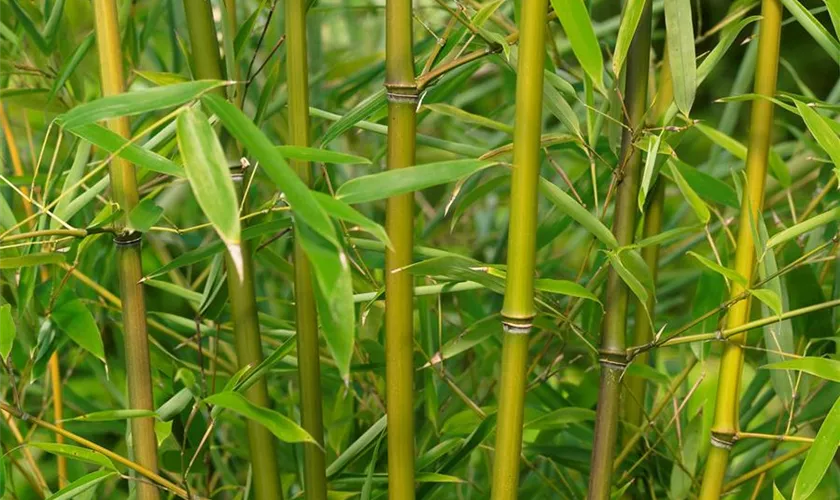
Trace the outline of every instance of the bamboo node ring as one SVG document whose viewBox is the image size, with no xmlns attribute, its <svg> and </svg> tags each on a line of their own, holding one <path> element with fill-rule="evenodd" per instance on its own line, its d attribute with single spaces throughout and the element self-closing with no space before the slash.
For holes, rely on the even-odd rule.
<svg viewBox="0 0 840 500">
<path fill-rule="evenodd" d="M 732 440 L 728 440 L 717 437 L 713 432 L 710 439 L 711 445 L 718 448 L 729 450 L 732 448 L 733 444 Z"/>
<path fill-rule="evenodd" d="M 418 89 L 415 83 L 407 84 L 401 84 L 385 83 L 386 91 L 387 101 L 394 103 L 409 103 L 413 104 L 418 102 Z"/>
<path fill-rule="evenodd" d="M 133 231 L 128 233 L 116 235 L 113 240 L 117 246 L 130 246 L 134 245 L 139 244 L 142 238 L 142 233 L 135 231 Z"/>
<path fill-rule="evenodd" d="M 508 334 L 517 335 L 527 335 L 531 332 L 532 328 L 532 324 L 516 324 L 505 322 L 503 322 L 503 331 Z"/>
</svg>

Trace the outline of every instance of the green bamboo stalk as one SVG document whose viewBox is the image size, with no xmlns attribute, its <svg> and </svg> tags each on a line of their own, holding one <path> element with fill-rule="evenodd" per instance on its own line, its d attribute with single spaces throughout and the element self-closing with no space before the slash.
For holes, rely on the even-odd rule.
<svg viewBox="0 0 840 500">
<path fill-rule="evenodd" d="M 753 223 L 760 217 L 765 191 L 767 164 L 773 125 L 774 104 L 768 100 L 759 99 L 752 103 L 746 165 L 747 177 L 741 209 L 736 247 L 735 270 L 747 279 L 747 283 L 754 281 L 755 243 L 753 239 Z M 731 447 L 738 430 L 738 402 L 743 360 L 743 349 L 746 333 L 731 336 L 722 353 L 710 450 L 705 469 L 699 499 L 717 499 L 721 495 Z M 781 30 L 782 7 L 779 0 L 763 0 L 759 34 L 759 44 L 754 93 L 772 97 L 776 91 Z M 750 299 L 737 302 L 729 309 L 726 320 L 727 329 L 739 328 L 749 320 Z M 745 286 L 733 283 L 730 292 L 732 298 L 744 294 Z"/>
<path fill-rule="evenodd" d="M 529 336 L 536 311 L 534 301 L 534 282 L 538 197 L 537 190 L 540 166 L 540 143 L 546 31 L 548 0 L 533 0 L 522 4 L 516 90 L 510 218 L 506 286 L 501 314 L 504 328 L 498 417 L 496 427 L 495 454 L 491 492 L 495 500 L 517 499 L 519 475 Z"/>
<path fill-rule="evenodd" d="M 114 239 L 117 249 L 117 261 L 122 312 L 129 406 L 134 409 L 154 410 L 143 285 L 139 282 L 143 276 L 141 261 L 141 234 L 125 232 L 126 218 L 114 222 L 120 232 Z M 122 94 L 125 89 L 122 54 L 116 2 L 112 0 L 94 0 L 94 7 L 96 32 L 103 96 Z M 110 167 L 111 188 L 113 197 L 126 215 L 137 205 L 139 197 L 134 166 L 123 159 L 113 158 Z M 157 473 L 157 447 L 153 417 L 131 419 L 131 426 L 133 451 L 136 463 L 153 473 Z M 138 482 L 135 487 L 138 500 L 158 500 L 159 491 L 153 484 Z M 130 137 L 129 121 L 126 117 L 108 120 L 108 128 L 123 137 Z"/>
<path fill-rule="evenodd" d="M 592 500 L 605 500 L 610 498 L 611 482 L 619 416 L 620 377 L 626 365 L 625 346 L 626 325 L 629 296 L 628 288 L 614 269 L 610 269 L 607 280 L 605 298 L 605 314 L 601 337 L 600 356 L 601 373 L 589 483 L 588 498 Z M 632 244 L 636 223 L 637 199 L 639 190 L 641 154 L 633 145 L 634 138 L 643 125 L 644 116 L 647 106 L 647 91 L 650 57 L 651 19 L 652 1 L 646 2 L 627 56 L 624 104 L 627 114 L 627 127 L 623 133 L 619 167 L 613 232 L 620 246 Z"/>
<path fill-rule="evenodd" d="M 410 272 L 394 272 L 412 263 L 414 216 L 413 192 L 388 198 L 386 210 L 386 230 L 394 248 L 386 251 L 385 273 L 386 305 L 385 318 L 386 340 L 386 399 L 388 419 L 388 489 L 390 500 L 406 500 L 415 498 L 413 384 L 414 371 L 413 360 L 413 279 Z M 417 87 L 415 81 L 413 53 L 412 0 L 386 0 L 386 86 L 388 102 L 387 166 L 388 170 L 404 168 L 415 163 Z"/>
<path fill-rule="evenodd" d="M 253 277 L 253 262 L 249 242 L 241 241 L 242 279 L 234 272 L 227 272 L 227 280 L 231 310 L 234 326 L 234 339 L 238 367 L 256 366 L 262 362 L 263 356 Z M 215 26 L 210 5 L 206 0 L 183 0 L 187 19 L 195 76 L 200 79 L 222 79 L 223 72 Z M 275 438 L 267 428 L 252 420 L 247 420 L 247 434 L 253 477 L 253 493 L 256 500 L 274 500 L 284 498 L 280 481 Z M 247 389 L 245 396 L 254 404 L 261 407 L 271 407 L 266 380 L 262 378 Z M 225 252 L 226 267 L 230 270 L 236 267 L 230 254 Z M 240 169 L 234 176 L 240 191 L 243 173 Z M 218 94 L 223 95 L 223 91 L 218 88 Z"/>
<path fill-rule="evenodd" d="M 629 397 L 625 399 L 624 418 L 631 426 L 638 427 L 643 424 L 643 411 L 647 384 L 643 377 L 626 376 L 625 387 Z M 663 223 L 665 192 L 665 178 L 660 176 L 651 193 L 651 198 L 644 217 L 643 238 L 654 236 L 661 232 Z M 673 100 L 673 87 L 668 52 L 666 44 L 659 79 L 659 84 L 654 107 L 653 122 L 660 126 L 664 126 L 663 120 Z M 633 344 L 640 345 L 650 343 L 653 338 L 652 323 L 654 316 L 656 293 L 650 293 L 645 309 L 638 303 L 635 312 L 635 324 L 632 340 Z M 652 280 L 656 283 L 659 264 L 660 244 L 645 246 L 641 252 L 643 259 L 651 270 Z M 649 353 L 643 353 L 633 361 L 644 365 L 649 362 Z M 625 445 L 632 436 L 624 436 Z M 651 321 L 648 320 L 646 310 L 650 312 Z"/>
<path fill-rule="evenodd" d="M 296 241 L 294 251 L 295 287 L 298 369 L 301 398 L 301 422 L 304 429 L 318 441 L 319 445 L 311 443 L 304 445 L 304 489 L 307 499 L 324 500 L 327 496 L 325 455 L 323 449 L 323 423 L 318 328 L 311 265 L 300 243 Z M 292 145 L 309 146 L 310 140 L 309 103 L 306 20 L 307 0 L 287 0 L 285 10 L 287 79 L 288 93 L 289 140 Z M 306 184 L 311 185 L 311 165 L 305 161 L 293 161 L 292 165 Z"/>
</svg>

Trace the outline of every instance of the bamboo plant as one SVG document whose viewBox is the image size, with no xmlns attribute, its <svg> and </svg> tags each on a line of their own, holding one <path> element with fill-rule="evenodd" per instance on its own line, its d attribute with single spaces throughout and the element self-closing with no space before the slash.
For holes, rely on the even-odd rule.
<svg viewBox="0 0 840 500">
<path fill-rule="evenodd" d="M 257 312 L 252 255 L 248 241 L 241 241 L 239 257 L 225 251 L 225 258 L 231 313 L 233 320 L 237 364 L 242 368 L 259 365 L 263 361 L 262 342 Z M 184 7 L 187 15 L 195 74 L 200 79 L 221 80 L 223 73 L 216 30 L 209 2 L 202 0 L 184 0 Z M 283 490 L 280 482 L 275 438 L 265 426 L 253 420 L 247 420 L 248 445 L 253 473 L 254 496 L 260 500 L 283 499 Z M 266 379 L 260 379 L 246 390 L 246 396 L 255 406 L 267 408 L 271 406 Z M 239 186 L 240 196 L 244 197 L 248 194 L 242 190 L 244 167 L 238 166 L 233 169 L 234 179 Z M 222 89 L 217 89 L 217 95 L 223 95 Z"/>
<path fill-rule="evenodd" d="M 414 231 L 414 205 L 412 192 L 388 198 L 386 212 L 386 230 L 393 247 L 386 251 L 385 268 L 386 395 L 388 422 L 388 493 L 391 500 L 415 498 L 415 460 L 413 386 L 414 372 L 413 354 L 414 348 L 413 278 L 411 274 L 401 269 L 412 263 Z M 387 168 L 393 170 L 409 167 L 415 163 L 417 87 L 415 80 L 413 52 L 412 0 L 386 0 L 386 62 L 385 83 L 388 105 Z"/>
<path fill-rule="evenodd" d="M 537 217 L 537 188 L 541 161 L 540 140 L 542 117 L 543 73 L 545 54 L 545 37 L 548 0 L 523 3 L 520 27 L 519 57 L 517 65 L 516 110 L 513 146 L 513 170 L 511 178 L 511 210 L 508 243 L 508 264 L 502 318 L 504 330 L 499 401 L 499 414 L 497 418 L 495 453 L 491 491 L 493 499 L 514 499 L 518 497 L 518 491 L 529 336 L 536 311 L 534 303 L 535 256 Z"/>
<path fill-rule="evenodd" d="M 603 320 L 599 358 L 601 370 L 593 445 L 590 466 L 588 498 L 602 500 L 609 499 L 611 490 L 613 465 L 620 412 L 621 375 L 626 365 L 626 332 L 628 305 L 630 297 L 629 289 L 616 270 L 610 269 L 605 288 L 605 315 Z M 633 242 L 636 226 L 637 202 L 640 180 L 641 154 L 634 144 L 634 140 L 644 123 L 644 116 L 647 109 L 647 90 L 649 73 L 652 3 L 646 0 L 627 57 L 624 94 L 624 108 L 626 112 L 626 127 L 623 132 L 616 182 L 615 216 L 612 231 L 619 246 L 627 246 Z"/>
<path fill-rule="evenodd" d="M 765 197 L 765 187 L 773 124 L 774 103 L 767 99 L 757 99 L 752 103 L 746 161 L 746 178 L 742 200 L 736 244 L 735 269 L 749 283 L 754 282 L 754 269 L 756 261 L 756 243 L 754 239 L 754 222 L 760 218 Z M 716 499 L 721 495 L 731 448 L 739 430 L 738 412 L 744 354 L 745 332 L 727 339 L 721 357 L 710 450 L 705 467 L 700 495 L 701 499 Z M 782 6 L 780 0 L 762 0 L 754 92 L 758 95 L 770 97 L 775 95 L 778 72 L 782 13 Z M 735 302 L 726 312 L 726 329 L 737 329 L 750 320 L 750 299 L 741 299 L 748 286 L 737 282 L 732 284 L 730 296 Z"/>
<path fill-rule="evenodd" d="M 110 167 L 111 186 L 113 197 L 125 215 L 118 223 L 118 232 L 114 240 L 117 256 L 119 296 L 122 301 L 122 314 L 128 388 L 128 400 L 132 409 L 143 410 L 154 410 L 149 348 L 147 333 L 146 314 L 141 257 L 142 233 L 126 231 L 127 216 L 138 203 L 137 181 L 134 167 L 122 158 L 113 158 Z M 123 93 L 125 89 L 122 50 L 116 3 L 112 0 L 95 0 L 94 5 L 102 91 L 104 96 L 111 96 Z M 157 445 L 153 417 L 143 417 L 130 420 L 135 461 L 144 468 L 156 473 L 158 469 Z M 144 482 L 138 482 L 136 486 L 137 497 L 141 500 L 155 500 L 159 498 L 157 486 Z M 129 119 L 122 117 L 108 121 L 108 128 L 123 137 L 130 137 Z"/>
<path fill-rule="evenodd" d="M 295 281 L 295 300 L 298 364 L 301 401 L 301 420 L 303 428 L 318 441 L 304 445 L 304 489 L 307 499 L 326 499 L 327 492 L 326 487 L 325 456 L 323 446 L 323 426 L 320 364 L 317 313 L 313 285 L 313 277 L 310 263 L 301 244 L 296 241 L 294 251 Z M 288 109 L 290 145 L 308 147 L 310 142 L 309 102 L 306 18 L 307 0 L 288 0 L 285 5 L 286 51 L 286 70 L 289 99 Z M 311 165 L 305 161 L 293 161 L 292 166 L 307 185 L 311 185 Z"/>
</svg>

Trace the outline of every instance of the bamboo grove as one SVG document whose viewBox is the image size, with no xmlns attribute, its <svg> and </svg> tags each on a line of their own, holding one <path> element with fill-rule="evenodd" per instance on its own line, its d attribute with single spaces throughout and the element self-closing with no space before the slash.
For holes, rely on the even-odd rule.
<svg viewBox="0 0 840 500">
<path fill-rule="evenodd" d="M 840 488 L 840 10 L 836 0 L 626 0 L 622 3 L 575 0 L 0 0 L 0 416 L 0 497 L 13 499 L 168 498 L 201 499 L 586 499 L 634 498 L 833 499 Z"/>
</svg>

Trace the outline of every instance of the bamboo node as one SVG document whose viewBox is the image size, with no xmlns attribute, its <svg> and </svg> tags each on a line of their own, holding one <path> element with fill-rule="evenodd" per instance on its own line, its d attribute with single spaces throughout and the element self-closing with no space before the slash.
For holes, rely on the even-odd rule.
<svg viewBox="0 0 840 500">
<path fill-rule="evenodd" d="M 506 334 L 517 335 L 527 335 L 531 332 L 532 328 L 532 323 L 524 324 L 520 323 L 518 324 L 503 322 L 503 330 Z"/>
<path fill-rule="evenodd" d="M 405 84 L 391 83 L 385 83 L 387 100 L 392 103 L 409 103 L 413 104 L 418 102 L 418 89 L 416 83 Z"/>
<path fill-rule="evenodd" d="M 600 364 L 613 369 L 624 370 L 628 366 L 626 353 L 607 350 L 601 350 L 599 353 L 599 360 Z"/>
<path fill-rule="evenodd" d="M 712 431 L 710 442 L 712 446 L 722 449 L 729 450 L 732 448 L 735 436 L 730 435 L 726 435 Z"/>
<path fill-rule="evenodd" d="M 121 234 L 116 235 L 113 240 L 116 245 L 121 247 L 126 246 L 131 246 L 139 244 L 142 238 L 142 233 L 136 231 L 132 231 L 132 232 Z"/>
</svg>

